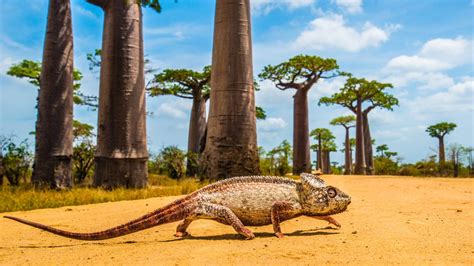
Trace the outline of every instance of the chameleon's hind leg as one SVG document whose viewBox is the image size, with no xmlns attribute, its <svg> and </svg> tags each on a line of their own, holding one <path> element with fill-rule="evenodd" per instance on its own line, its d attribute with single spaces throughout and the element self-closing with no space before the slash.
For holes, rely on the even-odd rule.
<svg viewBox="0 0 474 266">
<path fill-rule="evenodd" d="M 281 232 L 280 221 L 280 216 L 282 211 L 289 210 L 291 209 L 291 205 L 287 203 L 283 202 L 276 202 L 272 205 L 271 210 L 271 219 L 275 235 L 279 238 L 283 238 L 284 236 L 285 235 Z"/>
<path fill-rule="evenodd" d="M 187 231 L 188 226 L 197 218 L 194 217 L 188 217 L 178 224 L 175 235 L 177 237 L 184 237 L 189 235 L 189 233 Z"/>
<path fill-rule="evenodd" d="M 248 229 L 244 225 L 236 215 L 227 207 L 221 205 L 206 203 L 198 207 L 195 212 L 198 218 L 209 218 L 217 221 L 224 224 L 232 226 L 236 232 L 242 235 L 247 239 L 252 239 L 256 236 Z"/>
</svg>

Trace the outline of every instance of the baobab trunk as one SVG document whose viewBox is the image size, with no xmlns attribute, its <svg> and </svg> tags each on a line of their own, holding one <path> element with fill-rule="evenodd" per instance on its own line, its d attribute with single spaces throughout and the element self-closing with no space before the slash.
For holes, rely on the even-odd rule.
<svg viewBox="0 0 474 266">
<path fill-rule="evenodd" d="M 346 130 L 345 139 L 345 169 L 344 174 L 346 175 L 350 175 L 351 173 L 351 168 L 352 160 L 351 155 L 350 138 L 349 131 L 349 127 L 346 127 L 345 130 Z"/>
<path fill-rule="evenodd" d="M 444 140 L 444 136 L 440 136 L 439 138 L 438 136 L 439 144 L 439 169 L 440 175 L 445 175 L 445 153 Z"/>
<path fill-rule="evenodd" d="M 322 158 L 322 143 L 321 136 L 318 136 L 318 141 L 317 158 L 317 164 L 316 168 L 317 172 L 318 170 L 322 171 L 323 167 Z"/>
<path fill-rule="evenodd" d="M 140 5 L 133 1 L 108 1 L 90 0 L 89 2 L 101 6 L 105 13 L 102 49 L 102 59 L 100 83 L 97 149 L 95 159 L 95 165 L 94 186 L 100 186 L 110 188 L 123 186 L 128 187 L 144 187 L 147 182 L 147 163 L 148 155 L 146 141 L 146 120 L 143 43 L 142 32 L 142 14 Z"/>
<path fill-rule="evenodd" d="M 330 155 L 330 151 L 323 151 L 324 153 L 324 162 L 323 173 L 326 174 L 330 174 L 331 172 Z"/>
<path fill-rule="evenodd" d="M 36 186 L 56 188 L 72 188 L 72 163 L 73 141 L 72 127 L 73 115 L 73 40 L 71 16 L 71 6 L 69 0 L 50 0 L 49 5 L 46 35 L 45 39 L 40 80 L 38 111 L 36 126 L 36 141 L 34 165 L 32 181 Z"/>
<path fill-rule="evenodd" d="M 308 108 L 308 103 L 307 94 L 308 90 L 304 88 L 298 88 L 294 96 L 294 107 L 293 150 L 293 174 L 298 175 L 303 172 L 309 173 L 311 170 L 310 152 L 309 137 Z M 317 153 L 320 153 L 320 147 Z M 321 160 L 318 160 L 319 165 Z"/>
<path fill-rule="evenodd" d="M 356 146 L 355 151 L 356 149 L 355 168 L 355 174 L 361 175 L 365 175 L 366 173 L 366 167 L 364 149 L 364 133 L 363 120 L 362 109 L 361 111 L 362 105 L 360 99 L 357 103 L 356 118 Z"/>
<path fill-rule="evenodd" d="M 193 102 L 192 107 L 189 127 L 188 142 L 188 153 L 191 157 L 191 160 L 188 156 L 187 167 L 187 175 L 192 176 L 196 175 L 198 171 L 197 162 L 198 154 L 199 156 L 200 145 L 206 129 L 206 99 L 200 96 L 198 96 L 193 98 Z"/>
<path fill-rule="evenodd" d="M 366 174 L 370 175 L 374 175 L 375 173 L 374 163 L 373 156 L 372 140 L 371 138 L 370 129 L 368 121 L 368 114 L 363 112 L 363 119 L 364 125 L 363 123 L 364 137 L 364 152 L 366 164 Z"/>
<path fill-rule="evenodd" d="M 251 20 L 249 0 L 218 0 L 216 6 L 212 62 L 210 108 L 207 129 L 205 149 L 201 159 L 203 177 L 211 179 L 221 179 L 241 175 L 254 175 L 259 173 L 259 162 L 256 132 L 256 120 L 252 62 Z"/>
</svg>

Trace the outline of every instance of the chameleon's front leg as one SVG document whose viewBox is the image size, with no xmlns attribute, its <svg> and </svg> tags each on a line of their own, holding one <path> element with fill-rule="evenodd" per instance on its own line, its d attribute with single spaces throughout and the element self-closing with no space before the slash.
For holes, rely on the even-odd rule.
<svg viewBox="0 0 474 266">
<path fill-rule="evenodd" d="M 285 235 L 281 232 L 280 221 L 280 216 L 283 211 L 287 210 L 291 210 L 291 205 L 285 202 L 276 202 L 272 205 L 271 210 L 271 219 L 275 235 L 279 238 L 283 238 L 284 236 Z"/>
<path fill-rule="evenodd" d="M 329 223 L 334 225 L 338 228 L 341 228 L 341 224 L 336 220 L 333 217 L 329 216 L 308 216 L 311 217 L 315 219 L 323 220 L 329 222 Z"/>
</svg>

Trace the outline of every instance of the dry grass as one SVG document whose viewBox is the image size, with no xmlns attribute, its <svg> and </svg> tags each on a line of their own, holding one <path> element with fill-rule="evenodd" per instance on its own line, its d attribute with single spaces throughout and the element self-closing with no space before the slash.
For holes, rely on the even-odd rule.
<svg viewBox="0 0 474 266">
<path fill-rule="evenodd" d="M 43 190 L 36 190 L 26 184 L 19 187 L 12 187 L 4 186 L 0 191 L 0 212 L 22 211 L 36 209 L 89 204 L 127 200 L 143 199 L 147 198 L 187 194 L 200 188 L 205 184 L 191 178 L 176 180 L 164 176 L 150 175 L 149 180 L 149 187 L 142 189 L 127 189 L 121 188 L 110 191 L 97 188 L 85 187 L 79 187 L 65 191 Z"/>
</svg>

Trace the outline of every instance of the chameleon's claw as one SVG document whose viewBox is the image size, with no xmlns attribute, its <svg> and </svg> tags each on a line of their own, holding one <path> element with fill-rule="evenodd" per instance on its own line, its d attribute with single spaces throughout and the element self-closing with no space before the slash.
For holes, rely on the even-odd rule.
<svg viewBox="0 0 474 266">
<path fill-rule="evenodd" d="M 255 238 L 255 235 L 249 230 L 245 228 L 243 228 L 241 233 L 245 238 L 247 240 L 251 240 Z"/>
<path fill-rule="evenodd" d="M 285 236 L 283 233 L 279 232 L 280 233 L 275 233 L 276 236 L 281 239 L 282 238 L 286 237 Z"/>
<path fill-rule="evenodd" d="M 187 232 L 176 232 L 174 236 L 177 237 L 185 237 L 191 235 Z"/>
</svg>

